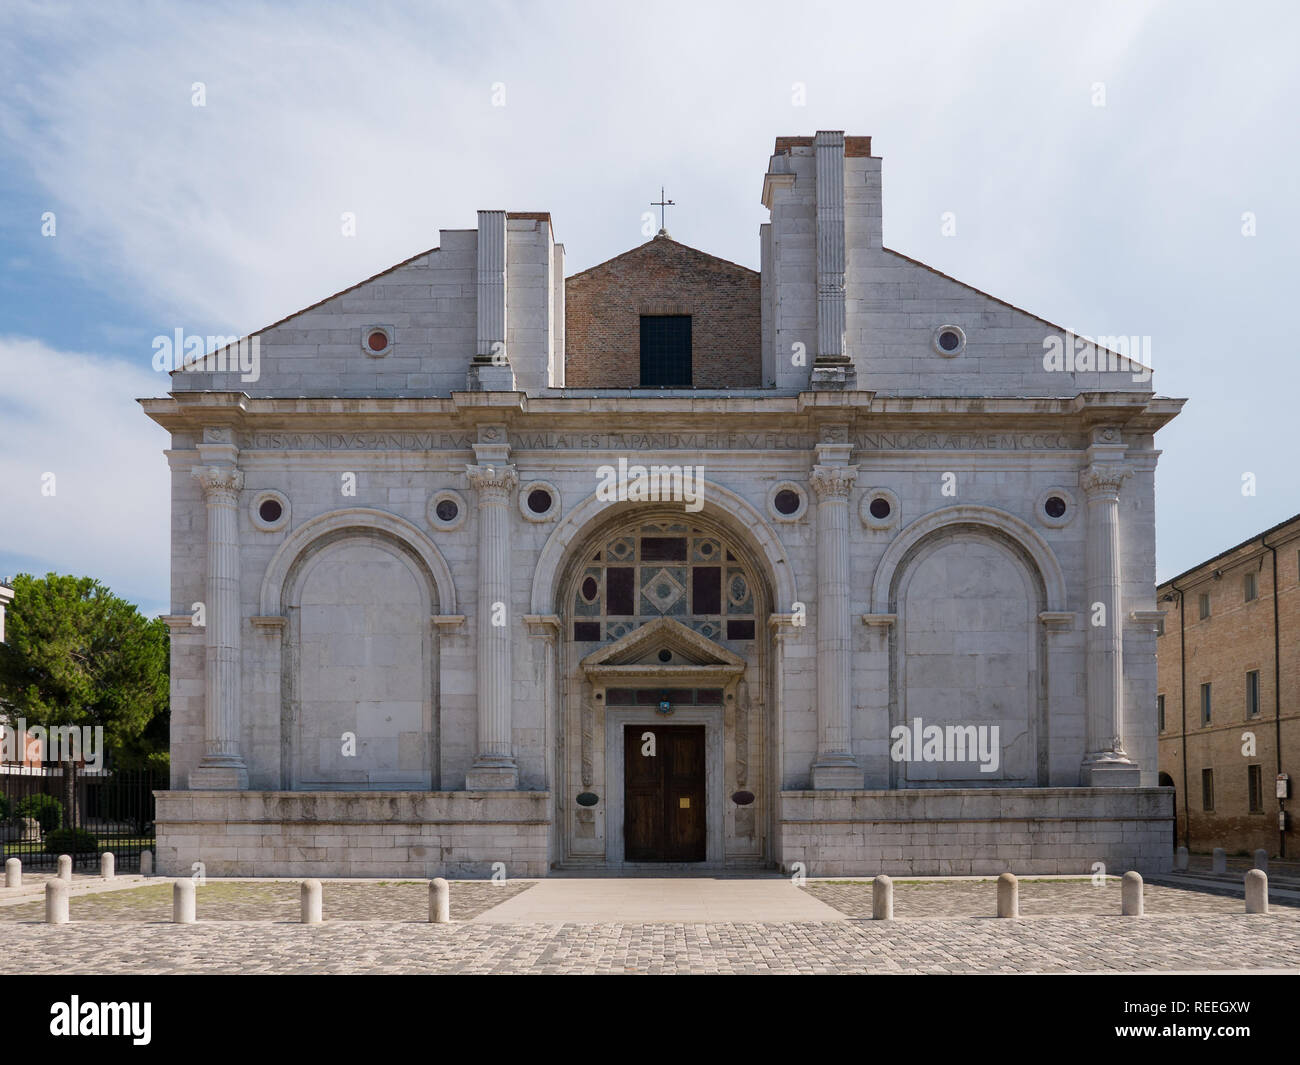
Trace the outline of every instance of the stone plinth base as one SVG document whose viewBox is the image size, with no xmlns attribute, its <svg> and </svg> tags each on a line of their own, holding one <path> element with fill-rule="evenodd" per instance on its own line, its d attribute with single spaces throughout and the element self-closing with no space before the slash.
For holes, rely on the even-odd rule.
<svg viewBox="0 0 1300 1065">
<path fill-rule="evenodd" d="M 865 779 L 864 771 L 851 761 L 843 764 L 815 764 L 812 768 L 812 785 L 814 790 L 838 789 L 843 790 L 859 790 L 863 788 Z"/>
<path fill-rule="evenodd" d="M 1018 874 L 1092 874 L 1094 863 L 1103 862 L 1107 874 L 1168 872 L 1173 863 L 1169 788 L 1108 788 L 934 789 L 782 792 L 778 830 L 779 862 L 785 871 L 799 861 L 808 876 L 996 875 L 1008 871 Z"/>
<path fill-rule="evenodd" d="M 156 791 L 157 874 L 188 877 L 200 861 L 207 876 L 487 878 L 501 862 L 508 878 L 545 876 L 552 796 L 546 792 L 495 791 L 429 792 L 370 792 Z"/>
<path fill-rule="evenodd" d="M 470 391 L 514 391 L 516 387 L 515 375 L 510 365 L 496 365 L 488 361 L 482 362 L 476 361 L 470 365 L 467 375 L 467 386 Z"/>
<path fill-rule="evenodd" d="M 810 386 L 813 391 L 836 391 L 855 390 L 857 386 L 856 370 L 850 361 L 840 364 L 831 364 L 827 365 L 815 363 L 810 375 Z"/>
<path fill-rule="evenodd" d="M 229 764 L 205 765 L 201 764 L 190 772 L 188 782 L 191 789 L 209 791 L 240 790 L 246 789 L 248 785 L 248 775 L 246 767 L 241 764 Z"/>
<path fill-rule="evenodd" d="M 518 786 L 518 767 L 511 765 L 494 766 L 490 765 L 475 765 L 466 772 L 466 790 L 477 791 L 515 791 Z"/>
<path fill-rule="evenodd" d="M 1080 784 L 1085 787 L 1137 787 L 1140 780 L 1140 770 L 1138 766 L 1129 764 L 1112 762 L 1099 762 L 1082 765 Z"/>
</svg>

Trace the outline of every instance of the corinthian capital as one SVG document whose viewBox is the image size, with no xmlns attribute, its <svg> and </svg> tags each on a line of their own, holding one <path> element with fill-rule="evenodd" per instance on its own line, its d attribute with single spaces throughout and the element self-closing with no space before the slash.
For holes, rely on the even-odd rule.
<svg viewBox="0 0 1300 1065">
<path fill-rule="evenodd" d="M 838 466 L 816 465 L 812 469 L 811 483 L 820 500 L 833 499 L 847 499 L 858 474 L 858 466 Z"/>
<path fill-rule="evenodd" d="M 1123 481 L 1133 473 L 1133 469 L 1129 464 L 1115 463 L 1092 463 L 1080 473 L 1080 486 L 1089 496 L 1098 495 L 1118 495 Z"/>
<path fill-rule="evenodd" d="M 471 485 L 480 493 L 480 503 L 493 501 L 508 502 L 511 493 L 518 483 L 518 476 L 515 466 L 506 464 L 498 465 L 479 465 L 470 464 L 465 468 Z"/>
<path fill-rule="evenodd" d="M 233 466 L 211 466 L 193 467 L 192 474 L 197 478 L 206 499 L 211 502 L 223 502 L 233 504 L 243 486 L 244 476 L 241 470 Z"/>
</svg>

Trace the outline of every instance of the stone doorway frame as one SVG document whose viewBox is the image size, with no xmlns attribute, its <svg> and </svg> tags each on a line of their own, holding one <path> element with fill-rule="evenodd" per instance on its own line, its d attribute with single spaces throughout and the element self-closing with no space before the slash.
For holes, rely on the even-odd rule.
<svg viewBox="0 0 1300 1065">
<path fill-rule="evenodd" d="M 666 716 L 658 716 L 643 706 L 605 708 L 605 759 L 608 799 L 605 860 L 610 867 L 671 867 L 676 864 L 688 864 L 694 867 L 722 866 L 724 862 L 725 770 L 723 706 L 683 707 Z M 624 735 L 627 726 L 652 728 L 656 725 L 703 725 L 705 730 L 705 773 L 706 857 L 703 863 L 645 862 L 628 862 L 625 858 L 624 820 L 626 784 Z"/>
</svg>

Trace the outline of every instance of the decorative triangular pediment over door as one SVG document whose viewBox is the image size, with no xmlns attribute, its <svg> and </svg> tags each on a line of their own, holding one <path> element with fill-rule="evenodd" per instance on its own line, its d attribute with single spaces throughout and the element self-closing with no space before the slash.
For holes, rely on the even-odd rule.
<svg viewBox="0 0 1300 1065">
<path fill-rule="evenodd" d="M 670 685 L 674 687 L 705 686 L 728 686 L 740 678 L 747 666 L 744 659 L 679 622 L 666 616 L 647 623 L 583 658 L 579 666 L 593 685 L 600 687 L 618 684 Z"/>
</svg>

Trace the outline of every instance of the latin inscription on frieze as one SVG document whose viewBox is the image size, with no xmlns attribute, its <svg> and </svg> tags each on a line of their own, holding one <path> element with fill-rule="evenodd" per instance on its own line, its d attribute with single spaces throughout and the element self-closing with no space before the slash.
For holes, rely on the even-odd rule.
<svg viewBox="0 0 1300 1065">
<path fill-rule="evenodd" d="M 815 434 L 791 432 L 671 433 L 603 433 L 523 432 L 510 435 L 510 445 L 517 450 L 656 451 L 812 450 L 818 442 Z M 919 431 L 880 432 L 858 433 L 851 441 L 857 451 L 1001 451 L 1074 450 L 1087 446 L 1080 434 L 1048 431 L 968 433 L 939 433 Z M 320 451 L 330 450 L 419 451 L 470 450 L 475 439 L 469 434 L 457 432 L 394 432 L 316 433 L 262 432 L 250 434 L 245 446 L 255 450 Z"/>
</svg>

